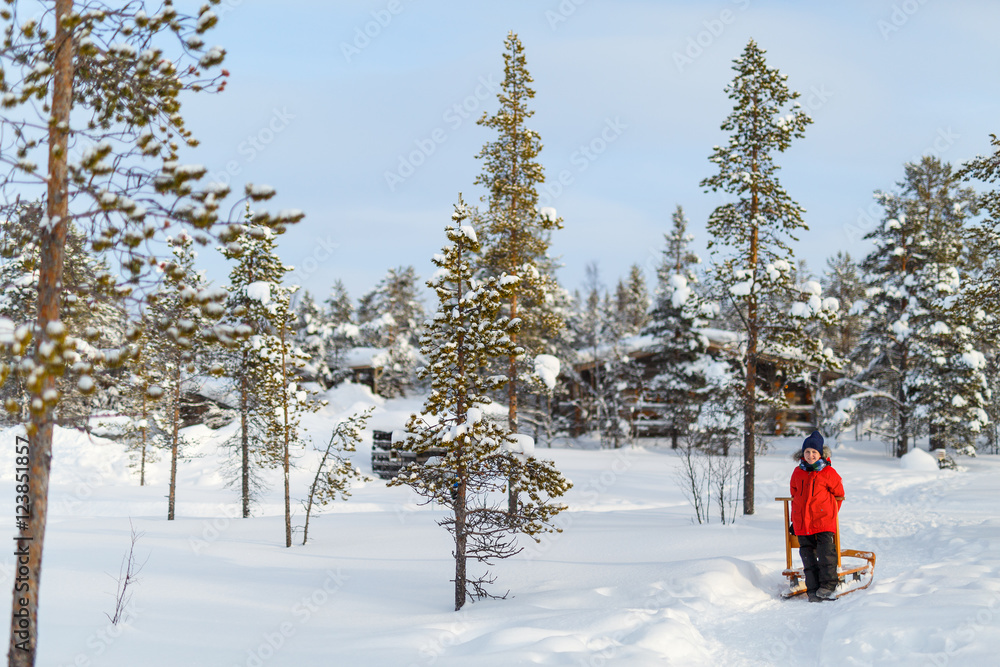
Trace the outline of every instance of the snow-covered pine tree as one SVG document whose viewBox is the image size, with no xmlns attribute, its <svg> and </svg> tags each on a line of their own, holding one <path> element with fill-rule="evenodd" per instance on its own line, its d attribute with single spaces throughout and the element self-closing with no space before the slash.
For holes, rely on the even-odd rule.
<svg viewBox="0 0 1000 667">
<path fill-rule="evenodd" d="M 910 440 L 927 433 L 935 446 L 971 444 L 986 424 L 989 392 L 985 376 L 986 359 L 974 336 L 977 313 L 960 307 L 958 299 L 963 274 L 969 273 L 962 236 L 966 219 L 974 209 L 974 193 L 962 185 L 951 166 L 935 157 L 923 157 L 919 163 L 906 163 L 898 194 L 881 192 L 875 196 L 886 211 L 882 223 L 865 237 L 875 241 L 876 247 L 863 261 L 867 289 L 859 310 L 867 320 L 854 360 L 861 370 L 852 380 L 859 390 L 845 406 L 859 409 L 859 402 L 875 402 L 892 415 L 891 432 L 897 457 L 908 452 Z"/>
<path fill-rule="evenodd" d="M 725 145 L 715 147 L 710 160 L 718 166 L 718 173 L 700 182 L 706 190 L 729 194 L 736 199 L 714 209 L 707 222 L 716 283 L 723 291 L 718 298 L 732 300 L 740 313 L 746 335 L 745 372 L 743 387 L 744 414 L 743 513 L 754 514 L 754 475 L 759 397 L 757 370 L 758 356 L 763 348 L 784 349 L 788 357 L 824 361 L 822 341 L 807 338 L 801 326 L 806 317 L 831 317 L 832 300 L 826 304 L 815 294 L 802 304 L 800 288 L 793 282 L 794 255 L 789 243 L 799 230 L 806 230 L 802 208 L 788 195 L 777 178 L 776 154 L 786 151 L 794 138 L 801 138 L 811 119 L 795 100 L 800 96 L 788 88 L 785 75 L 767 66 L 762 49 L 751 39 L 740 57 L 734 61 L 735 77 L 725 90 L 736 104 L 720 128 L 731 135 Z M 780 306 L 794 301 L 798 307 L 790 314 Z"/>
<path fill-rule="evenodd" d="M 272 296 L 272 312 L 275 330 L 272 334 L 262 337 L 265 364 L 279 369 L 265 386 L 276 409 L 274 417 L 268 424 L 268 437 L 270 442 L 278 445 L 283 476 L 285 523 L 285 547 L 292 547 L 292 532 L 290 494 L 290 473 L 292 448 L 302 448 L 311 439 L 300 430 L 301 418 L 304 413 L 317 411 L 322 405 L 314 399 L 311 392 L 300 386 L 295 379 L 306 358 L 292 343 L 291 325 L 294 317 L 290 303 L 290 294 L 279 292 Z"/>
<path fill-rule="evenodd" d="M 252 224 L 252 215 L 247 211 L 248 222 L 239 238 L 221 249 L 226 258 L 236 262 L 231 271 L 227 307 L 231 323 L 237 334 L 233 346 L 224 353 L 225 372 L 238 399 L 239 426 L 226 443 L 234 455 L 235 467 L 233 481 L 239 483 L 242 515 L 248 517 L 255 497 L 265 485 L 259 473 L 261 469 L 281 468 L 286 482 L 286 501 L 290 446 L 300 444 L 297 423 L 299 411 L 313 408 L 308 395 L 300 398 L 293 377 L 308 359 L 293 343 L 291 328 L 294 318 L 290 305 L 295 288 L 282 285 L 289 268 L 276 255 L 276 235 L 273 230 Z M 290 527 L 290 505 L 286 502 L 286 525 Z M 286 541 L 290 545 L 290 532 Z"/>
<path fill-rule="evenodd" d="M 296 346 L 310 359 L 302 369 L 302 379 L 318 383 L 326 387 L 330 387 L 329 369 L 326 364 L 326 338 L 322 335 L 326 325 L 323 312 L 307 289 L 295 296 L 293 307 L 295 318 L 292 337 Z"/>
<path fill-rule="evenodd" d="M 163 408 L 156 396 L 162 396 L 167 380 L 164 373 L 170 354 L 163 335 L 158 333 L 156 324 L 149 318 L 150 310 L 147 306 L 139 315 L 139 335 L 134 337 L 133 344 L 137 350 L 128 366 L 127 375 L 121 386 L 121 413 L 129 418 L 123 430 L 122 436 L 130 455 L 130 467 L 138 471 L 140 486 L 145 486 L 147 466 L 158 461 L 160 452 L 170 447 L 171 428 L 169 410 Z M 167 352 L 167 359 L 160 358 L 160 352 Z"/>
<path fill-rule="evenodd" d="M 325 322 L 324 337 L 326 341 L 327 358 L 326 362 L 332 385 L 340 384 L 351 372 L 345 365 L 345 358 L 350 349 L 361 344 L 362 336 L 360 330 L 355 321 L 354 307 L 347 290 L 339 278 L 334 284 L 329 295 L 325 301 Z"/>
<path fill-rule="evenodd" d="M 635 335 L 642 331 L 649 318 L 650 301 L 642 268 L 637 264 L 633 264 L 630 268 L 628 278 L 624 280 L 620 279 L 617 285 L 615 293 L 615 301 L 616 317 L 620 324 L 621 333 L 626 336 Z"/>
<path fill-rule="evenodd" d="M 305 510 L 305 522 L 303 530 L 303 546 L 307 543 L 308 531 L 310 518 L 314 510 L 318 510 L 339 498 L 344 499 L 350 496 L 351 482 L 358 480 L 368 479 L 343 454 L 356 451 L 356 446 L 361 440 L 363 431 L 374 409 L 373 406 L 337 423 L 320 458 L 307 498 L 303 503 Z"/>
<path fill-rule="evenodd" d="M 523 533 L 537 540 L 540 534 L 557 531 L 550 520 L 565 507 L 553 501 L 571 487 L 550 462 L 533 457 L 529 438 L 516 436 L 486 416 L 484 408 L 492 402 L 488 394 L 503 385 L 507 378 L 483 372 L 494 359 L 519 353 L 511 335 L 519 324 L 500 314 L 509 289 L 519 278 L 507 275 L 479 280 L 474 279 L 475 254 L 481 249 L 475 230 L 467 224 L 468 210 L 460 197 L 446 232 L 449 243 L 433 260 L 439 271 L 428 284 L 438 296 L 439 306 L 420 343 L 427 362 L 418 372 L 430 382 L 431 390 L 421 414 L 412 415 L 407 425 L 408 436 L 402 446 L 419 454 L 438 447 L 444 454 L 402 471 L 390 484 L 410 486 L 428 502 L 445 506 L 450 511 L 440 523 L 452 533 L 455 546 L 455 609 L 460 610 L 468 598 L 487 596 L 488 573 L 473 579 L 467 571 L 468 558 L 487 564 L 517 554 L 516 534 Z M 514 512 L 509 511 L 502 492 L 509 479 L 521 489 Z"/>
<path fill-rule="evenodd" d="M 957 307 L 966 312 L 969 319 L 975 323 L 974 332 L 989 350 L 988 361 L 990 369 L 987 373 L 991 386 L 989 411 L 991 419 L 991 426 L 987 435 L 988 443 L 995 453 L 1000 447 L 1000 431 L 996 428 L 1000 421 L 1000 377 L 995 370 L 1000 367 L 1000 254 L 993 252 L 977 253 L 981 263 L 974 272 L 970 272 L 963 285 Z M 995 248 L 1000 246 L 1000 166 L 1000 138 L 996 135 L 991 135 L 992 154 L 978 156 L 964 165 L 957 175 L 966 182 L 983 184 L 986 188 L 977 198 L 976 205 L 984 215 L 979 219 L 970 222 L 966 230 L 966 245 L 970 248 Z"/>
<path fill-rule="evenodd" d="M 860 267 L 847 252 L 838 250 L 835 255 L 827 260 L 827 268 L 821 280 L 824 298 L 836 298 L 842 306 L 844 312 L 835 324 L 826 328 L 825 335 L 828 344 L 840 358 L 847 359 L 853 352 L 858 343 L 864 320 L 861 314 L 851 310 L 854 303 L 864 299 L 865 289 L 860 272 Z"/>
<path fill-rule="evenodd" d="M 479 273 L 485 277 L 495 277 L 505 274 L 520 278 L 510 291 L 506 303 L 507 316 L 522 323 L 515 340 L 526 353 L 505 360 L 507 378 L 508 426 L 514 433 L 518 431 L 518 394 L 526 388 L 530 391 L 534 377 L 533 355 L 547 351 L 544 341 L 556 338 L 564 325 L 552 296 L 560 291 L 552 270 L 552 260 L 548 255 L 551 232 L 562 227 L 562 221 L 551 209 L 539 210 L 538 186 L 545 180 L 542 166 L 537 160 L 542 146 L 538 133 L 528 128 L 527 122 L 535 112 L 527 106 L 534 95 L 521 41 L 512 31 L 505 40 L 503 57 L 505 74 L 498 97 L 500 107 L 494 115 L 484 114 L 476 123 L 497 133 L 496 139 L 484 145 L 477 157 L 483 161 L 483 170 L 474 183 L 486 186 L 487 209 L 482 215 L 481 232 L 483 236 L 484 251 L 479 259 Z"/>
<path fill-rule="evenodd" d="M 865 286 L 860 273 L 860 266 L 848 253 L 838 250 L 834 256 L 827 259 L 827 267 L 821 279 L 822 297 L 835 298 L 842 306 L 840 319 L 831 325 L 823 326 L 821 333 L 825 342 L 839 358 L 846 361 L 848 366 L 840 371 L 850 379 L 862 369 L 850 365 L 865 325 L 865 319 L 862 313 L 854 310 L 854 304 L 863 302 Z M 820 371 L 814 375 L 817 404 L 817 420 L 825 433 L 836 434 L 849 425 L 840 420 L 845 414 L 839 406 L 848 396 L 858 390 L 848 382 L 842 381 L 824 383 Z"/>
<path fill-rule="evenodd" d="M 16 335 L 1 342 L 19 357 L 15 372 L 28 381 L 30 417 L 24 424 L 29 438 L 29 499 L 33 512 L 18 534 L 20 548 L 32 540 L 25 584 L 30 592 L 27 608 L 19 602 L 24 594 L 13 594 L 9 656 L 11 667 L 35 664 L 40 573 L 46 523 L 52 435 L 63 395 L 57 387 L 57 377 L 73 378 L 80 393 L 97 391 L 93 363 L 66 364 L 77 343 L 62 321 L 67 232 L 73 222 L 93 249 L 112 263 L 106 281 L 131 302 L 125 312 L 138 313 L 138 304 L 155 282 L 155 257 L 164 237 L 190 228 L 201 245 L 229 233 L 218 213 L 230 189 L 216 184 L 199 184 L 207 168 L 180 162 L 180 144 L 193 147 L 198 143 L 186 127 L 181 105 L 190 92 L 222 90 L 227 72 L 218 70 L 226 53 L 218 46 L 207 47 L 203 37 L 218 21 L 210 0 L 191 15 L 169 4 L 137 0 L 121 7 L 91 0 L 57 0 L 38 6 L 9 2 L 0 14 L 4 44 L 0 57 L 3 74 L 3 136 L 7 139 L 0 160 L 8 169 L 0 178 L 0 219 L 10 218 L 10 194 L 44 190 L 45 212 L 35 242 L 39 248 L 37 316 L 30 327 L 15 327 Z M 256 223 L 279 226 L 298 221 L 304 215 L 291 209 L 273 216 L 259 210 Z M 245 194 L 252 199 L 267 199 L 274 190 L 249 187 Z M 105 356 L 114 362 L 125 359 L 121 347 Z"/>
<path fill-rule="evenodd" d="M 711 398 L 715 390 L 736 379 L 727 377 L 717 378 L 717 363 L 708 355 L 708 340 L 698 329 L 703 323 L 704 310 L 711 310 L 711 305 L 698 298 L 694 290 L 697 279 L 694 269 L 701 260 L 688 246 L 694 237 L 687 233 L 687 221 L 679 205 L 672 218 L 673 228 L 665 235 L 665 245 L 657 274 L 658 283 L 653 307 L 644 333 L 653 337 L 654 364 L 660 371 L 648 382 L 650 402 L 670 437 L 671 447 L 675 449 L 696 425 L 704 403 Z"/>
<path fill-rule="evenodd" d="M 210 289 L 202 274 L 193 268 L 197 253 L 193 249 L 194 242 L 190 234 L 182 233 L 166 240 L 174 255 L 173 260 L 162 263 L 163 279 L 161 288 L 149 297 L 148 319 L 154 328 L 147 335 L 146 341 L 149 353 L 159 363 L 162 376 L 161 384 L 148 387 L 147 394 L 157 399 L 165 392 L 164 398 L 155 409 L 168 427 L 171 463 L 168 493 L 168 521 L 175 518 L 177 467 L 185 442 L 180 432 L 181 420 L 181 404 L 185 381 L 198 373 L 198 365 L 210 339 L 208 335 L 211 321 L 220 318 L 224 311 L 221 301 L 225 298 L 225 291 L 217 289 Z"/>
<path fill-rule="evenodd" d="M 84 237 L 74 224 L 67 228 L 65 255 L 63 322 L 69 336 L 76 341 L 69 364 L 93 365 L 99 361 L 100 349 L 116 348 L 124 342 L 123 300 L 110 282 L 107 264 L 91 252 Z M 8 211 L 8 217 L 0 222 L 0 316 L 9 319 L 16 327 L 29 326 L 37 311 L 40 248 L 37 242 L 40 224 L 44 214 L 44 202 L 20 202 Z M 87 418 L 96 409 L 112 410 L 118 396 L 118 378 L 103 374 L 93 378 L 94 390 L 87 393 L 74 391 L 72 375 L 56 381 L 64 398 L 59 415 L 60 425 L 87 429 Z M 9 419 L 18 424 L 29 419 L 28 389 L 25 380 L 14 373 L 0 388 L 0 398 L 7 407 Z M 0 354 L 9 365 L 15 359 L 1 349 Z M 122 375 L 117 369 L 113 375 Z"/>
<path fill-rule="evenodd" d="M 387 398 L 405 395 L 413 384 L 417 362 L 417 349 L 425 316 L 417 285 L 417 275 L 413 266 L 390 269 L 386 275 L 372 291 L 362 297 L 358 311 L 358 320 L 364 339 L 369 346 L 386 348 L 388 355 L 387 361 L 378 376 L 376 391 Z"/>
</svg>

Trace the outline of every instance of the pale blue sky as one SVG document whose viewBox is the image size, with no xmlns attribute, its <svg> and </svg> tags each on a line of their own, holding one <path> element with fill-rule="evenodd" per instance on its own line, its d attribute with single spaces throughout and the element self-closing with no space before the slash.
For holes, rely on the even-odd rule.
<svg viewBox="0 0 1000 667">
<path fill-rule="evenodd" d="M 537 92 L 532 123 L 545 144 L 540 158 L 551 183 L 563 172 L 568 185 L 548 201 L 565 220 L 565 229 L 554 234 L 552 248 L 565 264 L 558 277 L 569 290 L 580 287 L 587 262 L 597 261 L 609 285 L 636 263 L 645 266 L 650 280 L 676 204 L 685 206 L 697 249 L 706 260 L 704 221 L 720 198 L 702 192 L 697 183 L 713 172 L 707 156 L 725 138 L 719 126 L 732 107 L 722 90 L 732 78 L 731 63 L 752 36 L 767 52 L 768 63 L 785 73 L 816 121 L 779 161 L 785 189 L 806 208 L 809 227 L 795 251 L 818 274 L 838 248 L 862 257 L 868 249 L 855 228 L 875 189 L 891 189 L 902 174 L 902 163 L 930 151 L 955 164 L 989 150 L 989 133 L 1000 132 L 996 67 L 1000 61 L 1000 3 L 932 0 L 864 0 L 831 2 L 571 0 L 433 2 L 429 0 L 316 1 L 226 0 L 209 41 L 226 47 L 230 82 L 225 93 L 188 101 L 189 126 L 203 142 L 193 157 L 218 175 L 272 185 L 278 190 L 277 208 L 303 208 L 308 217 L 279 243 L 283 260 L 298 267 L 297 281 L 322 299 L 335 279 L 342 279 L 355 299 L 373 286 L 389 267 L 410 264 L 426 279 L 458 193 L 475 202 L 483 192 L 472 184 L 480 168 L 474 156 L 492 134 L 474 123 L 483 112 L 497 109 L 494 83 L 502 79 L 502 41 L 510 29 L 520 35 Z M 399 160 L 434 144 L 410 175 Z M 602 153 L 585 156 L 579 149 L 592 143 Z M 386 172 L 407 176 L 389 187 Z"/>
</svg>

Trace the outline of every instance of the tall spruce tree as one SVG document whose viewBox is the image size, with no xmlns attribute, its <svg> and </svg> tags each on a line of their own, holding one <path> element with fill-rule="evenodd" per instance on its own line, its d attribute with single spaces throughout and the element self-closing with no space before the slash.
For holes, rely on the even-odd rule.
<svg viewBox="0 0 1000 667">
<path fill-rule="evenodd" d="M 560 290 L 552 270 L 552 261 L 548 254 L 551 232 L 562 227 L 562 221 L 550 210 L 539 209 L 537 188 L 545 179 L 541 164 L 537 161 L 542 145 L 538 133 L 528 128 L 527 122 L 535 112 L 527 106 L 535 94 L 520 39 L 511 31 L 505 40 L 503 57 L 505 74 L 498 97 L 500 107 L 494 115 L 484 114 L 476 123 L 497 133 L 496 139 L 484 145 L 477 158 L 483 160 L 483 170 L 474 183 L 486 186 L 487 210 L 483 216 L 484 251 L 479 261 L 482 277 L 495 277 L 505 274 L 518 277 L 505 301 L 507 316 L 522 323 L 514 338 L 525 353 L 509 356 L 505 361 L 507 379 L 508 429 L 518 433 L 518 412 L 519 394 L 536 386 L 533 355 L 545 351 L 543 340 L 557 337 L 564 324 L 559 312 L 551 307 L 556 300 L 551 296 Z M 517 489 L 513 483 L 508 487 L 510 513 L 515 511 Z"/>
<path fill-rule="evenodd" d="M 793 281 L 794 254 L 788 242 L 797 240 L 795 234 L 808 229 L 802 217 L 804 210 L 788 195 L 777 178 L 776 155 L 790 148 L 793 139 L 803 137 L 806 126 L 813 121 L 795 100 L 800 96 L 788 88 L 780 71 L 767 66 L 762 49 L 751 39 L 740 57 L 734 61 L 735 79 L 724 89 L 736 104 L 720 128 L 730 134 L 726 145 L 715 147 L 710 159 L 718 167 L 718 173 L 700 182 L 709 191 L 730 194 L 735 200 L 716 207 L 709 217 L 708 226 L 716 283 L 723 291 L 719 299 L 731 299 L 739 311 L 746 335 L 745 374 L 743 385 L 744 419 L 743 514 L 754 514 L 754 477 L 759 395 L 757 367 L 760 350 L 766 346 L 781 346 L 794 353 L 788 356 L 810 359 L 823 358 L 822 343 L 803 335 L 802 319 L 828 313 L 819 297 L 801 305 L 801 292 Z M 791 318 L 781 305 L 794 301 L 800 306 Z"/>
<path fill-rule="evenodd" d="M 986 359 L 975 338 L 976 314 L 961 307 L 962 278 L 970 270 L 963 242 L 965 219 L 974 211 L 974 193 L 962 185 L 951 166 L 932 156 L 904 166 L 905 175 L 897 193 L 877 192 L 877 198 L 885 210 L 882 222 L 865 237 L 875 241 L 876 247 L 863 261 L 867 288 L 862 310 L 867 323 L 854 357 L 860 371 L 852 380 L 859 391 L 853 396 L 854 408 L 864 410 L 864 403 L 876 402 L 892 416 L 891 432 L 896 456 L 906 454 L 911 440 L 927 433 L 934 447 L 971 444 L 987 422 L 988 388 L 985 376 Z"/>
<path fill-rule="evenodd" d="M 990 370 L 987 374 L 991 385 L 989 412 L 992 424 L 987 434 L 987 442 L 995 453 L 998 449 L 1000 434 L 996 425 L 1000 422 L 1000 376 L 996 373 L 1000 364 L 1000 254 L 993 252 L 978 253 L 981 263 L 964 283 L 956 306 L 965 312 L 974 325 L 974 333 L 990 351 L 988 358 Z M 983 213 L 981 218 L 970 222 L 965 232 L 967 248 L 996 248 L 1000 243 L 1000 156 L 1000 138 L 991 134 L 992 153 L 975 158 L 964 165 L 957 175 L 968 183 L 980 183 L 986 188 L 976 199 L 977 208 Z"/>
<path fill-rule="evenodd" d="M 421 342 L 427 363 L 418 373 L 430 381 L 431 390 L 421 414 L 412 415 L 407 425 L 408 436 L 402 447 L 420 453 L 435 448 L 444 454 L 401 472 L 390 484 L 408 484 L 429 502 L 445 506 L 449 513 L 439 523 L 451 531 L 455 546 L 455 610 L 461 609 L 468 598 L 489 595 L 484 586 L 492 581 L 487 575 L 474 578 L 466 571 L 469 558 L 486 564 L 518 554 L 517 533 L 533 536 L 557 530 L 550 520 L 565 507 L 553 501 L 571 487 L 550 462 L 535 458 L 525 440 L 485 416 L 483 408 L 491 402 L 488 394 L 503 385 L 507 378 L 484 372 L 494 359 L 519 353 L 512 336 L 519 324 L 501 314 L 502 305 L 517 277 L 506 275 L 479 280 L 474 277 L 475 255 L 481 249 L 475 230 L 466 223 L 469 212 L 460 198 L 446 232 L 449 243 L 433 261 L 440 269 L 428 285 L 436 292 L 440 304 Z M 522 490 L 513 512 L 496 497 L 510 480 Z"/>
<path fill-rule="evenodd" d="M 477 156 L 483 163 L 483 170 L 475 182 L 486 187 L 487 210 L 482 215 L 481 231 L 484 238 L 484 251 L 478 260 L 482 276 L 494 277 L 506 274 L 519 279 L 509 292 L 505 302 L 506 311 L 511 320 L 520 320 L 521 327 L 514 340 L 526 353 L 506 359 L 508 414 L 508 427 L 515 433 L 518 429 L 518 396 L 525 379 L 533 374 L 533 355 L 543 351 L 545 339 L 555 337 L 565 324 L 553 309 L 551 295 L 559 289 L 554 277 L 550 272 L 551 260 L 548 254 L 551 231 L 562 228 L 562 221 L 549 210 L 541 211 L 538 205 L 538 187 L 545 179 L 542 166 L 537 160 L 542 146 L 539 134 L 526 126 L 534 111 L 527 106 L 535 94 L 520 39 L 512 31 L 506 38 L 503 56 L 505 74 L 498 97 L 500 107 L 494 115 L 484 113 L 477 124 L 497 132 L 496 138 L 485 145 Z"/>
</svg>

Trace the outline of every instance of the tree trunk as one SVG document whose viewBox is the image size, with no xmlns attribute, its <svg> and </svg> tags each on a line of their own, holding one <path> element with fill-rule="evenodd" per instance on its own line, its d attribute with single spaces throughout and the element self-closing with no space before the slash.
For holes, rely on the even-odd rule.
<svg viewBox="0 0 1000 667">
<path fill-rule="evenodd" d="M 517 414 L 517 365 L 515 356 L 511 356 L 509 360 L 508 375 L 508 397 L 509 401 L 508 428 L 511 433 L 518 433 Z M 515 481 L 512 476 L 508 481 L 508 515 L 513 516 L 517 514 L 518 493 L 515 487 Z M 515 292 L 511 299 L 511 321 L 517 317 L 517 297 Z M 511 341 L 516 345 L 516 334 L 511 334 Z"/>
<path fill-rule="evenodd" d="M 284 505 L 285 511 L 285 529 L 286 547 L 292 547 L 291 513 L 290 508 L 290 466 L 289 453 L 290 445 L 287 368 L 286 364 L 285 333 L 284 323 L 282 323 L 280 331 L 282 378 L 284 435 L 283 450 Z"/>
<path fill-rule="evenodd" d="M 746 379 L 744 391 L 744 494 L 743 503 L 745 516 L 754 514 L 755 437 L 756 425 L 756 381 L 759 326 L 756 294 L 752 288 L 747 301 L 748 310 L 746 319 L 748 338 L 746 361 Z M 752 186 L 751 205 L 749 214 L 752 228 L 750 239 L 749 258 L 749 266 L 752 278 L 756 282 L 758 264 L 759 232 L 756 220 L 759 210 L 759 197 L 756 185 Z M 752 149 L 751 170 L 755 175 L 758 171 L 757 147 Z"/>
<path fill-rule="evenodd" d="M 53 405 L 44 401 L 47 393 L 56 390 L 56 376 L 46 371 L 40 385 L 31 389 L 31 417 L 26 429 L 29 435 L 28 464 L 27 520 L 18 523 L 16 572 L 12 595 L 12 609 L 8 661 L 9 667 L 33 667 L 37 648 L 37 625 L 42 557 L 47 516 L 48 493 L 54 425 Z M 73 12 L 73 0 L 56 0 L 54 72 L 52 94 L 52 121 L 49 126 L 47 213 L 51 225 L 40 230 L 40 256 L 38 286 L 36 346 L 33 354 L 36 364 L 43 364 L 41 344 L 49 340 L 46 329 L 50 322 L 59 321 L 63 271 L 68 220 L 68 131 L 72 104 L 73 64 L 72 38 L 62 20 Z"/>
<path fill-rule="evenodd" d="M 463 479 L 459 484 L 455 508 L 455 592 L 455 611 L 459 611 L 464 606 L 466 599 L 466 583 L 467 575 L 466 571 L 467 553 L 466 516 L 466 486 Z"/>
<path fill-rule="evenodd" d="M 140 481 L 140 486 L 144 486 L 145 470 L 147 443 L 147 434 L 148 426 L 144 426 L 140 429 L 142 434 L 141 441 Z M 148 425 L 148 413 L 146 392 L 144 386 L 142 401 L 142 411 L 141 411 L 143 422 Z"/>
<path fill-rule="evenodd" d="M 175 520 L 175 506 L 177 467 L 179 442 L 181 386 L 181 360 L 177 359 L 176 368 L 174 394 L 172 438 L 171 449 L 171 465 L 168 498 L 168 520 Z"/>
<path fill-rule="evenodd" d="M 242 517 L 247 519 L 250 515 L 249 462 L 248 413 L 248 384 L 246 376 L 248 370 L 247 353 L 243 351 L 243 363 L 241 367 L 240 396 L 241 442 L 241 481 Z"/>
</svg>

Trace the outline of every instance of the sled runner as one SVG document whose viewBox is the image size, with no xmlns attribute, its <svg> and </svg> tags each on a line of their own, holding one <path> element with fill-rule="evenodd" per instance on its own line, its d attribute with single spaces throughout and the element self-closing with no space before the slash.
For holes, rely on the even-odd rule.
<svg viewBox="0 0 1000 667">
<path fill-rule="evenodd" d="M 838 524 L 835 536 L 835 544 L 838 555 L 838 573 L 840 583 L 837 594 L 838 598 L 868 587 L 873 580 L 876 557 L 873 552 L 840 548 L 839 519 L 838 515 Z M 792 549 L 800 547 L 797 537 L 790 532 L 790 497 L 777 497 L 775 501 L 783 501 L 784 511 L 786 568 L 782 573 L 789 581 L 789 589 L 781 594 L 783 598 L 790 598 L 807 592 L 802 568 L 792 568 Z"/>
</svg>

